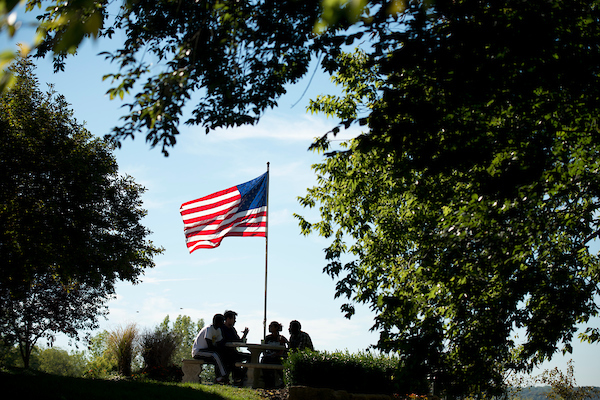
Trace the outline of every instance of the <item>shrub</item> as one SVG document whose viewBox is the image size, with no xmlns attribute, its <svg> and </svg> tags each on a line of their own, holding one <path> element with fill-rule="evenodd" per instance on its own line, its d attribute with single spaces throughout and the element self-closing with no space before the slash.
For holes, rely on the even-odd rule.
<svg viewBox="0 0 600 400">
<path fill-rule="evenodd" d="M 86 366 L 86 370 L 83 375 L 83 377 L 93 379 L 107 379 L 118 369 L 113 359 L 105 356 L 100 356 L 94 358 L 88 362 Z"/>
<path fill-rule="evenodd" d="M 144 361 L 144 368 L 142 372 L 143 377 L 155 380 L 164 381 L 180 381 L 182 376 L 181 367 L 173 365 L 173 357 L 178 347 L 179 341 L 178 337 L 174 333 L 162 331 L 158 329 L 152 332 L 147 332 L 143 334 L 140 340 L 141 354 Z"/>
<path fill-rule="evenodd" d="M 166 367 L 172 364 L 172 358 L 178 346 L 178 341 L 175 335 L 169 332 L 157 331 L 147 332 L 142 335 L 140 339 L 141 353 L 146 368 Z"/>
<path fill-rule="evenodd" d="M 343 390 L 353 393 L 385 393 L 389 394 L 395 392 L 394 373 L 397 368 L 399 361 L 396 357 L 389 357 L 381 355 L 376 355 L 370 352 L 361 352 L 357 354 L 353 354 L 338 352 L 331 353 L 327 352 L 316 352 L 309 351 L 292 353 L 285 362 L 286 372 L 286 381 L 288 385 L 300 385 L 338 390 Z"/>
<path fill-rule="evenodd" d="M 125 376 L 131 376 L 131 364 L 133 359 L 136 340 L 138 332 L 136 324 L 128 324 L 125 328 L 119 327 L 108 334 L 107 341 L 107 345 L 108 351 L 116 357 L 119 374 Z"/>
</svg>

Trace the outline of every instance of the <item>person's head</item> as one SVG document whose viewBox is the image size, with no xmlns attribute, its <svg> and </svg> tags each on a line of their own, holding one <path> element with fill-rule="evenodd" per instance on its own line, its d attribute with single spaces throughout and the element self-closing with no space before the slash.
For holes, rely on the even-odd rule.
<svg viewBox="0 0 600 400">
<path fill-rule="evenodd" d="M 219 328 L 223 325 L 224 321 L 224 316 L 221 314 L 215 314 L 213 317 L 213 325 L 215 328 Z"/>
<path fill-rule="evenodd" d="M 290 334 L 296 334 L 300 332 L 301 330 L 301 325 L 299 321 L 295 320 L 294 320 L 290 322 L 289 329 Z"/>
<path fill-rule="evenodd" d="M 236 321 L 237 313 L 231 310 L 226 310 L 224 314 L 225 324 L 226 326 L 230 327 L 234 326 Z"/>
<path fill-rule="evenodd" d="M 282 325 L 276 321 L 272 321 L 269 325 L 269 332 L 273 334 L 277 334 L 282 331 Z"/>
</svg>

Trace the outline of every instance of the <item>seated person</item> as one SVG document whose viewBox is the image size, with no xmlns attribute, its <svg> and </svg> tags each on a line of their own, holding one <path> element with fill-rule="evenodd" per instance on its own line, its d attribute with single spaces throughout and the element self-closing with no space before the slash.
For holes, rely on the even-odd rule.
<svg viewBox="0 0 600 400">
<path fill-rule="evenodd" d="M 215 365 L 216 383 L 227 383 L 227 377 L 228 373 L 222 360 L 222 356 L 220 353 L 220 347 L 223 339 L 221 329 L 224 322 L 224 318 L 222 314 L 215 314 L 213 318 L 213 324 L 202 329 L 198 334 L 194 342 L 192 349 L 192 357 L 195 359 L 199 359 L 204 360 Z"/>
<path fill-rule="evenodd" d="M 301 325 L 299 321 L 294 320 L 290 322 L 289 329 L 290 334 L 289 345 L 290 351 L 314 350 L 311 338 L 306 332 L 301 331 Z"/>
<path fill-rule="evenodd" d="M 239 367 L 235 367 L 235 362 L 249 362 L 251 357 L 249 353 L 242 352 L 238 351 L 236 347 L 225 347 L 223 351 L 223 359 L 226 369 L 232 372 L 232 378 L 235 384 L 241 385 L 245 377 L 246 371 L 245 369 Z M 245 342 L 249 329 L 245 328 L 242 332 L 244 336 L 240 337 L 234 326 L 237 319 L 237 313 L 228 309 L 224 314 L 224 324 L 221 328 L 224 343 L 237 342 Z"/>
<path fill-rule="evenodd" d="M 270 334 L 266 336 L 265 340 L 265 344 L 273 344 L 285 346 L 287 347 L 288 343 L 287 339 L 278 332 L 282 332 L 282 325 L 276 321 L 272 321 L 269 326 L 269 330 Z M 263 363 L 274 364 L 281 364 L 282 360 L 285 356 L 287 350 L 265 350 L 262 360 Z"/>
<path fill-rule="evenodd" d="M 265 344 L 279 345 L 287 347 L 288 341 L 284 336 L 280 335 L 283 327 L 276 321 L 272 321 L 269 326 L 269 330 L 270 334 L 265 337 Z M 266 388 L 277 387 L 283 387 L 283 371 L 277 370 L 264 370 L 263 375 Z M 267 364 L 281 364 L 286 355 L 286 350 L 269 349 L 264 351 L 264 352 L 261 362 Z"/>
</svg>

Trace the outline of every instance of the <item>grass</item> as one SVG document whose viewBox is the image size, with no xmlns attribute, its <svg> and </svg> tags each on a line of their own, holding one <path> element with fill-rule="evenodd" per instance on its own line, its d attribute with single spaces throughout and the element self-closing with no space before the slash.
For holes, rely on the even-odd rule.
<svg viewBox="0 0 600 400">
<path fill-rule="evenodd" d="M 3 393 L 12 393 L 15 398 L 21 398 L 25 399 L 38 398 L 46 400 L 82 400 L 128 400 L 140 398 L 147 400 L 177 399 L 182 400 L 262 400 L 257 392 L 251 389 L 243 389 L 227 386 L 180 383 L 179 384 L 150 381 L 145 382 L 124 380 L 113 381 L 66 377 L 52 375 L 36 371 L 18 369 L 0 370 L 0 385 Z"/>
</svg>

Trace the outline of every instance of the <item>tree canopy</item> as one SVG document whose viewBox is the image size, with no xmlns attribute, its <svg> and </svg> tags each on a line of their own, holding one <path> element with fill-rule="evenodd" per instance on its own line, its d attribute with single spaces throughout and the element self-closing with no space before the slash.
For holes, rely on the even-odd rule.
<svg viewBox="0 0 600 400">
<path fill-rule="evenodd" d="M 0 227 L 0 256 L 2 263 L 0 281 L 0 332 L 3 337 L 20 343 L 25 361 L 38 339 L 45 337 L 51 341 L 55 332 L 62 332 L 73 338 L 78 338 L 78 330 L 96 328 L 98 316 L 105 313 L 105 303 L 114 293 L 114 286 L 118 279 L 135 283 L 146 268 L 154 267 L 153 256 L 163 251 L 146 239 L 151 232 L 140 223 L 146 212 L 141 208 L 143 188 L 129 176 L 120 176 L 110 143 L 92 137 L 86 129 L 75 120 L 64 98 L 51 90 L 46 93 L 41 92 L 30 59 L 22 58 L 13 67 L 17 84 L 0 96 L 0 130 L 3 139 L 0 143 Z"/>
<path fill-rule="evenodd" d="M 524 2 L 436 1 L 432 8 L 414 1 L 404 14 L 405 29 L 384 33 L 372 53 L 340 57 L 336 80 L 346 88 L 342 97 L 321 96 L 310 109 L 339 117 L 344 127 L 356 122 L 365 126 L 365 132 L 315 167 L 319 183 L 300 200 L 303 205 L 320 209 L 320 220 L 313 223 L 299 216 L 303 231 L 331 238 L 331 244 L 325 251 L 329 263 L 324 270 L 338 280 L 337 295 L 370 305 L 377 315 L 373 328 L 381 332 L 378 348 L 401 351 L 412 388 L 423 392 L 426 376 L 435 377 L 438 388 L 450 395 L 501 391 L 504 370 L 523 371 L 561 351 L 569 351 L 577 325 L 597 316 L 600 275 L 597 250 L 590 247 L 599 234 L 599 105 L 600 31 L 598 2 L 580 1 Z M 313 148 L 329 153 L 329 136 L 323 137 Z M 591 326 L 583 338 L 596 342 L 599 332 Z M 353 312 L 351 302 L 343 307 L 350 316 Z"/>
<path fill-rule="evenodd" d="M 323 55 L 322 64 L 327 70 L 331 57 L 339 53 L 339 45 L 351 43 L 365 32 L 345 33 L 354 22 L 386 19 L 389 13 L 397 13 L 406 1 L 376 2 L 336 0 L 323 3 L 319 0 L 255 0 L 251 1 L 219 0 L 214 1 L 126 0 L 114 3 L 103 0 L 48 1 L 44 0 L 27 0 L 26 10 L 40 12 L 40 43 L 34 43 L 34 56 L 53 55 L 56 70 L 63 69 L 67 55 L 75 53 L 82 40 L 87 37 L 112 37 L 116 31 L 123 32 L 127 39 L 113 51 L 102 53 L 118 70 L 103 76 L 113 84 L 108 93 L 111 98 L 127 99 L 121 125 L 114 128 L 111 137 L 117 141 L 143 133 L 151 146 L 159 146 L 167 156 L 169 147 L 175 145 L 180 123 L 203 126 L 207 132 L 216 128 L 256 123 L 264 111 L 277 105 L 277 100 L 285 91 L 285 85 L 296 82 L 307 73 L 310 60 L 318 55 Z M 17 2 L 9 0 L 0 0 L 0 16 L 7 15 Z M 370 8 L 378 8 L 377 17 L 359 18 L 368 2 Z M 0 27 L 14 33 L 16 27 L 7 18 L 0 18 Z M 185 105 L 192 106 L 191 115 L 183 115 Z"/>
</svg>

